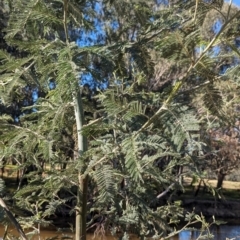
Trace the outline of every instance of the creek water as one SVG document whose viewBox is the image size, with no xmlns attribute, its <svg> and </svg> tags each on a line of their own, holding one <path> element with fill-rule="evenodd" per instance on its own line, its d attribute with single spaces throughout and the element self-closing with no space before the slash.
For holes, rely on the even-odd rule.
<svg viewBox="0 0 240 240">
<path fill-rule="evenodd" d="M 211 229 L 211 232 L 214 236 L 213 240 L 240 240 L 240 224 L 238 225 L 233 225 L 225 224 L 227 225 L 216 226 Z M 199 237 L 200 231 L 183 231 L 177 236 L 171 239 L 174 240 L 195 240 Z"/>
<path fill-rule="evenodd" d="M 214 240 L 240 240 L 240 224 L 224 224 L 226 225 L 216 226 L 211 229 L 211 233 L 214 234 Z M 60 240 L 73 239 L 74 235 L 70 232 L 58 232 L 55 230 L 42 230 L 40 235 L 36 235 L 29 239 L 36 240 L 51 240 L 49 239 Z M 183 231 L 177 236 L 171 238 L 171 240 L 196 240 L 199 236 L 200 232 L 198 231 Z M 94 234 L 88 234 L 87 237 L 88 240 L 118 240 L 110 235 L 107 235 L 103 237 L 101 236 L 94 236 Z M 15 229 L 10 229 L 9 232 L 9 238 L 10 240 L 12 235 L 13 236 L 18 236 L 17 231 L 16 233 Z M 1 240 L 4 234 L 4 227 L 0 225 L 0 240 Z M 130 236 L 130 240 L 137 240 L 137 237 L 133 236 Z M 59 238 L 54 238 L 54 237 L 58 237 Z"/>
</svg>

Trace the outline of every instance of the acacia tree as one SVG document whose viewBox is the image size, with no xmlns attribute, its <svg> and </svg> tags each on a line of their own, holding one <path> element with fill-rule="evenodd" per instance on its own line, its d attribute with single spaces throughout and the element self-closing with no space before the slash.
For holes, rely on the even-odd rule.
<svg viewBox="0 0 240 240">
<path fill-rule="evenodd" d="M 203 107 L 202 94 L 199 94 L 196 98 L 197 105 L 199 110 L 199 116 L 201 113 L 201 121 L 205 122 L 204 127 L 202 130 L 201 139 L 206 143 L 205 154 L 205 159 L 201 160 L 200 164 L 203 168 L 212 172 L 212 173 L 216 173 L 217 181 L 216 189 L 221 189 L 223 181 L 226 175 L 230 174 L 234 169 L 236 169 L 239 163 L 239 156 L 238 152 L 239 146 L 239 131 L 238 110 L 239 102 L 238 83 L 234 81 L 230 80 L 228 81 L 222 81 L 217 83 L 218 87 L 218 93 L 223 101 L 223 106 L 221 110 L 217 116 L 212 114 L 210 111 Z M 223 75 L 224 78 L 228 76 L 226 71 L 226 75 Z"/>
<path fill-rule="evenodd" d="M 63 205 L 72 208 L 72 199 L 78 200 L 74 208 L 76 215 L 76 239 L 86 239 L 86 219 L 87 207 L 93 215 L 90 224 L 97 226 L 99 230 L 120 231 L 122 235 L 131 229 L 140 236 L 154 235 L 159 236 L 166 236 L 169 229 L 169 223 L 176 223 L 182 215 L 182 209 L 175 204 L 167 204 L 162 199 L 172 190 L 183 188 L 181 184 L 182 172 L 176 170 L 176 166 L 189 166 L 192 162 L 191 156 L 196 151 L 201 150 L 201 144 L 197 139 L 200 126 L 192 102 L 194 94 L 185 97 L 184 92 L 204 89 L 204 103 L 206 107 L 217 114 L 220 110 L 211 102 L 212 97 L 221 104 L 221 97 L 213 86 L 219 74 L 211 68 L 214 64 L 209 53 L 231 22 L 237 15 L 227 19 L 221 30 L 209 40 L 204 39 L 199 28 L 211 8 L 221 10 L 221 5 L 202 2 L 197 5 L 191 1 L 184 5 L 160 6 L 156 3 L 146 4 L 140 1 L 133 3 L 122 1 L 126 8 L 119 8 L 119 2 L 102 0 L 100 10 L 95 8 L 96 1 L 13 1 L 12 10 L 7 30 L 6 42 L 25 53 L 23 57 L 13 56 L 5 51 L 1 51 L 1 72 L 5 90 L 11 90 L 15 86 L 24 86 L 28 83 L 45 90 L 47 96 L 39 100 L 37 104 L 30 108 L 36 110 L 22 117 L 20 126 L 9 125 L 6 118 L 1 118 L 2 139 L 5 144 L 1 154 L 5 156 L 23 157 L 40 170 L 40 174 L 30 174 L 28 185 L 17 192 L 15 196 L 20 206 L 31 209 L 34 205 L 35 222 L 60 210 Z M 104 41 L 92 46 L 79 47 L 73 42 L 75 35 L 71 32 L 80 27 L 80 33 L 93 30 L 95 18 L 109 22 Z M 69 161 L 67 168 L 60 172 L 56 168 L 57 164 L 66 162 L 59 134 L 66 129 L 75 136 L 75 158 Z M 83 80 L 86 73 L 90 74 L 100 83 L 107 80 L 109 87 L 104 91 L 98 90 L 95 95 L 81 96 L 79 79 Z M 204 40 L 205 47 L 202 52 L 197 51 Z M 52 81 L 56 85 L 55 89 L 49 90 L 49 85 Z M 66 190 L 70 194 L 61 198 L 62 190 Z M 161 70 L 163 64 L 168 64 L 167 72 Z M 42 160 L 48 164 L 48 168 L 43 169 Z M 196 17 L 192 18 L 191 12 L 196 12 Z M 93 112 L 99 117 L 93 120 Z M 111 26 L 117 20 L 117 27 Z M 127 19 L 130 23 L 125 28 Z M 35 195 L 28 196 L 34 191 Z"/>
</svg>

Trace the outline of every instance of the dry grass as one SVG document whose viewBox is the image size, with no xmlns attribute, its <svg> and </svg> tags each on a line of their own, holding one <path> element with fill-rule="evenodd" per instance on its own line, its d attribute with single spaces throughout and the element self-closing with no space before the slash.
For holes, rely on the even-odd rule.
<svg viewBox="0 0 240 240">
<path fill-rule="evenodd" d="M 235 190 L 240 190 L 240 182 L 226 181 L 224 181 L 223 184 L 222 188 L 224 189 Z M 217 183 L 217 180 L 210 180 L 206 179 L 204 180 L 206 184 L 208 184 L 213 187 L 216 187 Z M 192 179 L 190 178 L 184 178 L 184 184 L 189 185 L 191 184 Z M 198 185 L 200 183 L 195 183 L 194 186 Z M 201 185 L 203 186 L 203 182 Z"/>
</svg>

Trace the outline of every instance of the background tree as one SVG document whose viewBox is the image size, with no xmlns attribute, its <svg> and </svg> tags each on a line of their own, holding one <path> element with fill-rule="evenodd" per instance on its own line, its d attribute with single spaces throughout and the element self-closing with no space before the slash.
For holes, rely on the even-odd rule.
<svg viewBox="0 0 240 240">
<path fill-rule="evenodd" d="M 239 55 L 239 46 L 238 41 L 239 35 L 236 29 L 238 28 L 238 24 L 237 20 L 239 15 L 239 9 L 231 3 L 230 4 L 224 3 L 222 6 L 221 11 L 214 9 L 208 12 L 204 20 L 202 30 L 203 37 L 207 39 L 220 31 L 229 19 L 233 19 L 230 25 L 226 26 L 226 30 L 222 34 L 222 40 L 216 42 L 212 52 L 211 60 L 216 63 L 215 64 L 212 71 L 218 74 L 217 80 L 213 85 L 209 85 L 203 90 L 208 92 L 210 86 L 215 93 L 215 96 L 211 98 L 212 105 L 214 105 L 216 110 L 210 111 L 201 105 L 206 99 L 202 96 L 206 96 L 205 93 L 197 90 L 196 101 L 198 101 L 197 105 L 194 105 L 198 108 L 199 114 L 204 122 L 203 129 L 203 139 L 205 139 L 208 149 L 206 161 L 202 161 L 210 167 L 211 171 L 216 171 L 217 179 L 218 179 L 217 188 L 221 188 L 224 177 L 232 171 L 238 164 L 238 156 L 237 152 L 238 146 L 237 142 L 239 138 L 238 133 L 238 83 L 239 85 L 238 76 L 235 71 L 238 69 Z M 216 99 L 222 100 L 215 105 L 215 103 Z M 222 104 L 222 108 L 218 107 Z"/>
</svg>

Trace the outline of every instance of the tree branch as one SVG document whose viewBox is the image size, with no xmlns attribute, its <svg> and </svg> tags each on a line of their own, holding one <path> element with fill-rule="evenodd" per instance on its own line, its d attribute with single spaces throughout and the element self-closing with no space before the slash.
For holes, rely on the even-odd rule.
<svg viewBox="0 0 240 240">
<path fill-rule="evenodd" d="M 0 199 L 0 205 L 4 210 L 6 214 L 19 233 L 22 238 L 22 239 L 27 240 L 27 238 L 21 226 L 13 215 L 10 211 L 5 203 L 1 197 Z"/>
<path fill-rule="evenodd" d="M 176 183 L 172 183 L 169 187 L 168 186 L 166 190 L 165 190 L 156 197 L 158 199 L 166 195 L 171 189 L 175 184 Z"/>
</svg>

